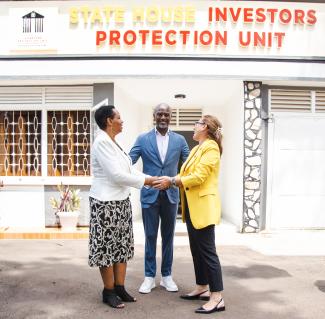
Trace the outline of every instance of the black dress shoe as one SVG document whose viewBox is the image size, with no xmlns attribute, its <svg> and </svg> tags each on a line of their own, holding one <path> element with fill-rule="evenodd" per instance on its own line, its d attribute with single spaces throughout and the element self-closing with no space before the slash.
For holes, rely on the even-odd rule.
<svg viewBox="0 0 325 319">
<path fill-rule="evenodd" d="M 199 308 L 195 310 L 195 313 L 204 314 L 210 314 L 214 312 L 218 312 L 225 311 L 225 306 L 218 307 L 219 305 L 223 300 L 222 298 L 221 298 L 217 305 L 213 308 L 209 310 L 207 310 L 202 307 Z"/>
<path fill-rule="evenodd" d="M 179 297 L 185 300 L 206 300 L 208 301 L 210 297 L 208 296 L 200 296 L 203 294 L 207 292 L 209 290 L 205 290 L 207 291 L 204 291 L 198 294 L 194 295 L 190 295 L 186 294 L 187 295 L 182 295 Z"/>
</svg>

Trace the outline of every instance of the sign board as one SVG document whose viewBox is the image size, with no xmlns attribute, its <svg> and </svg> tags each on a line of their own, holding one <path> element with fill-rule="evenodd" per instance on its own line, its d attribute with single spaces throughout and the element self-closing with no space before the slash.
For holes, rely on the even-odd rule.
<svg viewBox="0 0 325 319">
<path fill-rule="evenodd" d="M 0 44 L 0 57 L 49 56 L 177 56 L 204 57 L 229 57 L 286 58 L 293 59 L 306 58 L 312 59 L 325 57 L 325 4 L 249 1 L 126 1 L 1 1 L 0 6 L 0 32 L 2 40 Z"/>
</svg>

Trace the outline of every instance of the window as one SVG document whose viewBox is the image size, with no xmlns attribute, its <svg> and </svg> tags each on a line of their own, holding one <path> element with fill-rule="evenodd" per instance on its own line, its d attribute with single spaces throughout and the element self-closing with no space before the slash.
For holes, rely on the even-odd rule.
<svg viewBox="0 0 325 319">
<path fill-rule="evenodd" d="M 47 172 L 48 176 L 90 176 L 90 111 L 51 111 L 47 113 L 48 131 L 48 147 Z"/>
<path fill-rule="evenodd" d="M 322 87 L 316 90 L 304 89 L 276 88 L 275 88 L 269 90 L 270 97 L 270 101 L 271 111 L 295 112 L 308 113 L 316 113 L 325 111 L 325 91 Z"/>
<path fill-rule="evenodd" d="M 41 176 L 41 111 L 0 111 L 0 175 L 7 176 Z"/>
<path fill-rule="evenodd" d="M 36 176 L 47 177 L 71 177 L 90 176 L 90 158 L 91 128 L 90 109 L 92 105 L 93 95 L 92 87 L 61 87 L 25 88 L 0 88 L 0 176 L 7 176 L 30 177 Z"/>
</svg>

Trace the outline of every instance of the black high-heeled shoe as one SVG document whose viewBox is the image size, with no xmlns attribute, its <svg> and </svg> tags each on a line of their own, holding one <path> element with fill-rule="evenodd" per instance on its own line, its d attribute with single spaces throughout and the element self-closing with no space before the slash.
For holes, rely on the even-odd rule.
<svg viewBox="0 0 325 319">
<path fill-rule="evenodd" d="M 110 307 L 119 309 L 123 309 L 124 307 L 124 305 L 121 300 L 117 295 L 114 289 L 107 289 L 105 287 L 102 293 L 103 303 L 105 303 L 109 305 Z"/>
<path fill-rule="evenodd" d="M 115 291 L 118 297 L 120 297 L 121 300 L 125 302 L 136 302 L 136 298 L 130 295 L 125 289 L 124 285 L 115 285 Z"/>
<path fill-rule="evenodd" d="M 208 296 L 203 296 L 201 295 L 205 293 L 209 290 L 206 290 L 202 292 L 195 295 L 191 295 L 185 294 L 187 295 L 182 295 L 179 297 L 185 300 L 204 300 L 209 301 L 210 297 Z"/>
<path fill-rule="evenodd" d="M 225 306 L 223 306 L 219 307 L 219 305 L 223 300 L 223 298 L 221 298 L 218 303 L 215 307 L 209 310 L 204 309 L 206 308 L 201 307 L 195 310 L 195 313 L 204 314 L 210 314 L 214 312 L 218 312 L 225 311 Z"/>
</svg>

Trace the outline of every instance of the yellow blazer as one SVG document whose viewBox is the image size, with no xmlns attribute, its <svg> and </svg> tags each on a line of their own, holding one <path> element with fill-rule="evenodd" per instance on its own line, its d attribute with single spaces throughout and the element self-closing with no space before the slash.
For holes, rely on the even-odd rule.
<svg viewBox="0 0 325 319">
<path fill-rule="evenodd" d="M 186 161 L 182 166 L 179 175 L 181 179 L 183 186 L 180 190 L 181 192 L 181 201 L 182 215 L 183 223 L 185 220 L 185 208 L 184 204 L 185 194 L 187 199 L 190 216 L 194 228 L 200 229 L 212 224 L 219 224 L 221 216 L 221 205 L 218 187 L 218 180 L 220 161 L 220 153 L 218 145 L 214 140 L 209 139 L 193 148 Z"/>
</svg>

